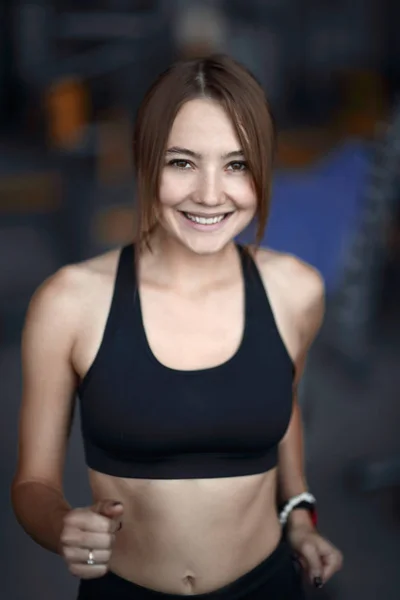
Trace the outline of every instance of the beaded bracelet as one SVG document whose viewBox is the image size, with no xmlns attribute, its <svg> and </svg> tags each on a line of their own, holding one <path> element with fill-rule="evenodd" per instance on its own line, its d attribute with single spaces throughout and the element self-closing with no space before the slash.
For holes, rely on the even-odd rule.
<svg viewBox="0 0 400 600">
<path fill-rule="evenodd" d="M 303 493 L 293 497 L 289 500 L 286 503 L 279 512 L 279 520 L 282 526 L 286 525 L 288 519 L 291 512 L 296 509 L 305 509 L 309 511 L 311 515 L 312 521 L 314 526 L 316 526 L 317 522 L 316 501 L 315 497 L 307 491 Z"/>
</svg>

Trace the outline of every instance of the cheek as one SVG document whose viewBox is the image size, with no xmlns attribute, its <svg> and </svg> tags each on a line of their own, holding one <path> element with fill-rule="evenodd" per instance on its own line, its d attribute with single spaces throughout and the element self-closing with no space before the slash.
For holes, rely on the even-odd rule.
<svg viewBox="0 0 400 600">
<path fill-rule="evenodd" d="M 173 207 L 183 201 L 183 200 L 190 192 L 190 188 L 188 178 L 181 174 L 174 173 L 167 170 L 162 173 L 160 186 L 159 199 L 161 205 L 167 208 L 169 207 Z"/>
<path fill-rule="evenodd" d="M 225 189 L 228 195 L 230 195 L 237 205 L 240 208 L 244 210 L 255 210 L 257 203 L 256 191 L 252 182 L 250 179 L 245 177 L 241 178 L 238 177 L 228 182 Z"/>
</svg>

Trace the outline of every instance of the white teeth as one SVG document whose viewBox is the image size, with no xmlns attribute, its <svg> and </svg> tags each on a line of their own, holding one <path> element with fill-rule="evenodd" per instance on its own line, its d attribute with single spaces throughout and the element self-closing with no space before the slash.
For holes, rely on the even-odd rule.
<svg viewBox="0 0 400 600">
<path fill-rule="evenodd" d="M 198 216 L 185 212 L 185 216 L 192 221 L 203 225 L 210 225 L 215 224 L 220 222 L 224 219 L 225 215 L 221 215 L 214 217 L 207 218 Z"/>
</svg>

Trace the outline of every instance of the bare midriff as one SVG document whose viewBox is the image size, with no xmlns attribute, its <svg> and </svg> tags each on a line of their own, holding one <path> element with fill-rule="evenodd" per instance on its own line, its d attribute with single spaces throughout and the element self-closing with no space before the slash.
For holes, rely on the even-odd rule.
<svg viewBox="0 0 400 600">
<path fill-rule="evenodd" d="M 121 530 L 117 533 L 109 569 L 119 576 L 144 587 L 166 593 L 188 595 L 207 593 L 230 583 L 255 567 L 274 551 L 282 535 L 276 508 L 276 468 L 265 473 L 256 475 L 224 478 L 171 480 L 123 479 L 90 471 L 90 480 L 94 501 L 105 499 L 117 500 L 123 503 L 124 511 Z"/>
</svg>

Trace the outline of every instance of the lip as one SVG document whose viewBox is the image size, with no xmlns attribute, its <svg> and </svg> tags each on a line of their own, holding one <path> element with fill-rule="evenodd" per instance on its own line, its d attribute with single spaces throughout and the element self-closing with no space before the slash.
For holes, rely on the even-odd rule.
<svg viewBox="0 0 400 600">
<path fill-rule="evenodd" d="M 198 217 L 207 218 L 212 218 L 222 216 L 229 215 L 234 211 L 226 211 L 208 214 L 209 213 L 201 213 L 193 211 L 182 210 L 178 212 L 180 212 L 190 214 Z"/>
<path fill-rule="evenodd" d="M 203 232 L 213 232 L 218 231 L 223 228 L 230 219 L 234 212 L 223 212 L 211 214 L 191 213 L 188 211 L 179 211 L 180 217 L 184 224 L 191 229 Z M 206 218 L 210 218 L 223 215 L 226 216 L 224 219 L 217 223 L 210 225 L 206 225 L 194 222 L 185 217 L 184 212 L 188 212 L 189 214 L 193 214 L 200 217 Z"/>
</svg>

